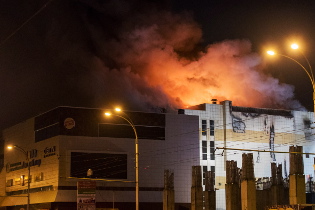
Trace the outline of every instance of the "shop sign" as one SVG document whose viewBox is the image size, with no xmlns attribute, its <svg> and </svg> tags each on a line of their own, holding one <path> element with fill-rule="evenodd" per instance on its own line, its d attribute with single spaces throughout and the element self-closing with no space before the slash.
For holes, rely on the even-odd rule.
<svg viewBox="0 0 315 210">
<path fill-rule="evenodd" d="M 78 181 L 77 184 L 77 210 L 86 210 L 84 209 L 92 210 L 96 210 L 96 204 L 95 200 L 96 190 L 96 182 L 94 181 Z"/>
<path fill-rule="evenodd" d="M 52 146 L 50 147 L 46 147 L 44 151 L 44 158 L 49 157 L 55 155 L 56 155 L 56 146 Z"/>
<path fill-rule="evenodd" d="M 29 167 L 35 166 L 39 166 L 40 168 L 41 163 L 41 159 L 36 159 L 38 160 L 32 159 L 31 161 L 27 162 L 17 162 L 12 164 L 8 163 L 6 165 L 6 172 L 8 173 L 14 171 L 20 170 L 21 169 L 28 168 L 28 164 L 31 166 Z"/>
</svg>

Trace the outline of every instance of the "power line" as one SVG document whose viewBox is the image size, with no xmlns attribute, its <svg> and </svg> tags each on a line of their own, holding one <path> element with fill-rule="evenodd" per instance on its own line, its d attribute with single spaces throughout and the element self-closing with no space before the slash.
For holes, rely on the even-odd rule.
<svg viewBox="0 0 315 210">
<path fill-rule="evenodd" d="M 30 21 L 41 12 L 48 6 L 46 5 L 48 5 L 54 0 L 48 0 L 44 5 L 31 16 L 25 21 L 17 28 L 6 38 L 1 42 L 0 43 L 0 47 L 4 44 L 12 37 L 22 28 Z"/>
<path fill-rule="evenodd" d="M 247 149 L 231 148 L 220 147 L 216 147 L 216 149 L 231 150 L 247 151 L 263 152 L 266 152 L 271 153 L 269 152 L 278 153 L 283 153 L 298 154 L 302 154 L 315 155 L 315 153 L 311 153 L 295 152 L 291 152 L 277 151 L 259 150 Z"/>
</svg>

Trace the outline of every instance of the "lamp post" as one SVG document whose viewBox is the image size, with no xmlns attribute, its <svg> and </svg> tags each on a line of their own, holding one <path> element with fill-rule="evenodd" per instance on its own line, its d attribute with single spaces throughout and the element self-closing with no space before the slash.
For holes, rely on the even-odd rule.
<svg viewBox="0 0 315 210">
<path fill-rule="evenodd" d="M 300 50 L 301 55 L 302 54 L 308 65 L 308 69 L 300 63 L 300 62 L 293 58 L 289 56 L 283 54 L 277 53 L 273 51 L 269 50 L 271 51 L 267 51 L 267 54 L 272 55 L 278 55 L 289 59 L 293 61 L 298 64 L 302 68 L 309 78 L 311 82 L 313 90 L 313 103 L 314 111 L 313 109 L 314 115 L 314 120 L 315 118 L 315 83 L 313 71 L 308 59 L 307 58 Z M 297 44 L 293 44 L 292 43 L 291 48 L 295 50 L 299 49 L 299 46 Z"/>
<path fill-rule="evenodd" d="M 127 118 L 123 116 L 115 114 L 109 113 L 111 112 L 106 112 L 105 114 L 106 116 L 110 116 L 111 115 L 116 116 L 123 119 L 129 123 L 133 130 L 135 135 L 135 179 L 136 189 L 135 193 L 136 199 L 136 210 L 139 210 L 139 147 L 138 147 L 139 145 L 137 132 L 135 126 L 132 121 L 129 117 L 128 115 L 123 112 L 124 115 L 128 117 Z M 121 109 L 117 108 L 114 110 L 117 112 L 122 112 Z"/>
<path fill-rule="evenodd" d="M 7 148 L 10 150 L 15 148 L 17 149 L 24 154 L 27 162 L 28 173 L 28 177 L 27 192 L 27 210 L 31 209 L 30 208 L 30 168 L 29 159 L 28 152 L 26 151 L 22 148 L 16 145 L 12 145 L 14 146 L 8 146 Z"/>
</svg>

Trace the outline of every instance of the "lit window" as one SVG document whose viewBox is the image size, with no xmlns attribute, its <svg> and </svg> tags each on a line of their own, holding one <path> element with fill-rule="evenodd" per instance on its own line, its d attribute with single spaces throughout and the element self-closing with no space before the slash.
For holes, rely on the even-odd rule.
<svg viewBox="0 0 315 210">
<path fill-rule="evenodd" d="M 25 184 L 25 175 L 21 175 L 20 179 L 20 183 L 23 187 Z"/>
</svg>

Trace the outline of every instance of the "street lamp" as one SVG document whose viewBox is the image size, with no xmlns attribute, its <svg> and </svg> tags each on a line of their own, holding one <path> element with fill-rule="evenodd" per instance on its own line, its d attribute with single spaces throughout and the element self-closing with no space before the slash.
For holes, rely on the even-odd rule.
<svg viewBox="0 0 315 210">
<path fill-rule="evenodd" d="M 25 155 L 27 163 L 28 171 L 28 176 L 27 193 L 27 210 L 31 209 L 30 208 L 30 170 L 29 157 L 27 151 L 26 151 L 22 148 L 16 145 L 11 146 L 10 144 L 8 147 L 7 145 L 7 149 L 11 150 L 12 149 L 16 149 L 14 148 L 19 149 L 17 150 L 21 152 Z"/>
<path fill-rule="evenodd" d="M 134 124 L 128 115 L 123 112 L 122 111 L 120 108 L 116 108 L 115 111 L 118 112 L 122 112 L 126 117 L 117 114 L 113 114 L 109 112 L 104 113 L 106 114 L 104 115 L 109 116 L 111 115 L 116 116 L 123 119 L 129 123 L 133 130 L 135 135 L 135 174 L 136 194 L 136 210 L 139 210 L 139 147 L 138 147 L 139 145 L 137 132 Z"/>
<path fill-rule="evenodd" d="M 277 53 L 274 51 L 269 50 L 268 52 L 266 53 L 273 56 L 274 55 L 278 55 L 289 59 L 293 61 L 299 65 L 305 72 L 309 78 L 311 82 L 313 90 L 313 99 L 314 113 L 314 117 L 315 115 L 315 83 L 313 71 L 308 59 L 307 58 L 300 50 L 301 55 L 302 54 L 308 65 L 308 69 L 300 63 L 300 62 L 293 58 L 289 56 L 283 54 Z M 297 50 L 299 49 L 299 46 L 295 43 L 291 45 L 291 47 L 292 49 Z"/>
</svg>

